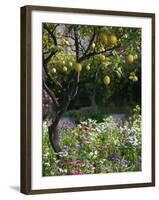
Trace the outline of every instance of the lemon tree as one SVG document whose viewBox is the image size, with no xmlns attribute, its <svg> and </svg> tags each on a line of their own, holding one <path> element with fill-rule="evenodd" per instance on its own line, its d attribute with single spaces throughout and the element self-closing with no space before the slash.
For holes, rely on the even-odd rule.
<svg viewBox="0 0 159 200">
<path fill-rule="evenodd" d="M 61 118 L 67 110 L 73 100 L 81 102 L 83 98 L 84 98 L 94 106 L 100 99 L 103 103 L 116 95 L 120 96 L 124 95 L 120 91 L 127 91 L 134 87 L 138 87 L 140 80 L 141 52 L 141 30 L 136 28 L 108 27 L 99 26 L 77 25 L 43 23 L 43 42 L 42 46 L 43 60 L 43 90 L 49 97 L 46 102 L 44 94 L 43 104 L 50 104 L 47 106 L 50 123 L 48 128 L 50 143 L 53 149 L 57 153 L 57 157 L 59 157 L 58 153 L 61 152 L 61 148 L 59 144 L 59 135 L 57 126 Z"/>
</svg>

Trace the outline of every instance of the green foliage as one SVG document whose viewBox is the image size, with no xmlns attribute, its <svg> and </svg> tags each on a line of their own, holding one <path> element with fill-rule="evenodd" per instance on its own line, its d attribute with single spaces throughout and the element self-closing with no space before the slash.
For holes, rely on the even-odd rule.
<svg viewBox="0 0 159 200">
<path fill-rule="evenodd" d="M 79 174 L 104 173 L 108 173 L 134 171 L 141 171 L 141 122 L 140 107 L 137 105 L 135 109 L 134 109 L 132 117 L 130 118 L 122 124 L 117 123 L 111 116 L 104 118 L 102 122 L 97 122 L 96 120 L 88 119 L 79 123 L 76 128 L 70 130 L 68 129 L 60 129 L 60 143 L 63 150 L 60 154 L 61 159 L 57 161 L 55 153 L 52 150 L 50 146 L 48 138 L 48 134 L 46 125 L 44 125 L 43 132 L 43 176 Z"/>
<path fill-rule="evenodd" d="M 82 101 L 83 97 L 85 97 L 85 101 L 89 106 L 91 101 L 90 101 L 94 87 L 93 80 L 98 67 L 100 69 L 95 83 L 96 87 L 96 103 L 98 104 L 109 105 L 110 102 L 124 104 L 132 104 L 130 105 L 140 104 L 141 98 L 141 77 L 141 28 L 113 27 L 109 26 L 107 27 L 99 26 L 77 25 L 71 25 L 57 24 L 43 23 L 43 52 L 44 58 L 47 58 L 53 51 L 54 53 L 47 66 L 51 79 L 48 84 L 55 94 L 58 99 L 62 102 L 66 94 L 68 83 L 73 75 L 75 63 L 78 62 L 77 57 L 77 50 L 75 46 L 75 31 L 78 36 L 78 59 L 85 55 L 85 57 L 81 62 L 82 66 L 82 70 L 80 73 L 80 81 L 86 83 L 81 85 L 80 85 L 76 100 L 77 104 Z M 101 43 L 100 38 L 101 34 L 102 34 L 109 39 L 110 36 L 115 35 L 117 39 L 117 43 L 113 46 L 108 43 L 110 42 Z M 108 88 L 103 83 L 103 77 L 106 75 L 110 76 L 111 82 Z M 137 57 L 131 65 L 127 61 L 127 54 L 137 55 Z M 137 75 L 138 81 L 134 82 L 128 78 L 133 71 Z M 89 44 L 93 36 L 94 33 L 95 35 L 93 42 L 95 46 L 94 46 L 93 50 Z M 100 59 L 100 52 L 106 56 L 106 60 L 102 61 Z M 67 67 L 67 72 L 62 71 L 63 67 Z M 56 69 L 56 73 L 50 72 L 54 68 Z M 90 65 L 90 70 L 87 70 L 87 65 Z M 73 79 L 70 84 L 75 84 Z M 51 33 L 55 33 L 53 38 Z M 86 57 L 86 55 L 91 54 L 91 56 Z"/>
<path fill-rule="evenodd" d="M 73 119 L 76 123 L 87 120 L 89 118 L 90 118 L 97 121 L 98 122 L 102 122 L 104 118 L 105 118 L 112 114 L 119 114 L 123 113 L 127 114 L 129 113 L 129 109 L 125 107 L 101 107 L 97 106 L 95 107 L 91 107 L 72 110 L 68 110 L 64 115 L 65 117 L 69 117 Z"/>
</svg>

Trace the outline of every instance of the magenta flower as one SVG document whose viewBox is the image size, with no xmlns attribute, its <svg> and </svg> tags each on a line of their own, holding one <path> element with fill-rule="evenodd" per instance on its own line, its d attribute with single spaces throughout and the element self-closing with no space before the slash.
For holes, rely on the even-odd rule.
<svg viewBox="0 0 159 200">
<path fill-rule="evenodd" d="M 75 166 L 77 167 L 81 167 L 81 163 L 76 163 Z"/>
<path fill-rule="evenodd" d="M 68 165 L 75 165 L 76 163 L 76 161 L 71 161 L 73 162 L 68 162 Z"/>
<path fill-rule="evenodd" d="M 69 173 L 72 175 L 76 175 L 79 174 L 79 170 L 73 170 Z"/>
<path fill-rule="evenodd" d="M 82 160 L 78 160 L 76 161 L 68 162 L 68 165 L 73 165 L 79 167 L 80 167 L 83 161 Z"/>
</svg>

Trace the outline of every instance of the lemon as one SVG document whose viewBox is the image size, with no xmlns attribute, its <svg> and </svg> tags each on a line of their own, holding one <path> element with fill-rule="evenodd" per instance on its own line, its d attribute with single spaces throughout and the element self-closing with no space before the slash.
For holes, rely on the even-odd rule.
<svg viewBox="0 0 159 200">
<path fill-rule="evenodd" d="M 99 40 L 101 44 L 106 45 L 108 42 L 108 38 L 106 34 L 105 33 L 101 33 L 99 36 Z"/>
<path fill-rule="evenodd" d="M 127 56 L 127 60 L 129 64 L 133 63 L 134 62 L 134 58 L 132 54 L 130 54 Z"/>
<path fill-rule="evenodd" d="M 107 75 L 106 75 L 103 80 L 104 83 L 107 87 L 110 83 L 110 77 Z"/>
<path fill-rule="evenodd" d="M 99 57 L 101 61 L 105 61 L 106 58 L 105 55 L 101 54 L 100 55 Z"/>
<path fill-rule="evenodd" d="M 134 60 L 138 59 L 138 55 L 136 53 L 134 56 Z"/>
<path fill-rule="evenodd" d="M 56 72 L 56 68 L 52 68 L 52 71 L 51 69 L 52 74 L 55 74 Z"/>
<path fill-rule="evenodd" d="M 129 78 L 131 80 L 134 82 L 137 82 L 138 81 L 138 77 L 136 76 L 135 72 L 131 72 Z"/>
<path fill-rule="evenodd" d="M 133 80 L 134 76 L 130 75 L 129 78 L 131 80 Z"/>
<path fill-rule="evenodd" d="M 138 80 L 138 77 L 135 75 L 132 80 L 135 82 L 139 81 Z"/>
<path fill-rule="evenodd" d="M 69 62 L 69 66 L 72 67 L 73 65 L 73 63 L 71 62 Z"/>
<path fill-rule="evenodd" d="M 67 67 L 65 65 L 63 68 L 63 72 L 67 72 Z"/>
<path fill-rule="evenodd" d="M 105 60 L 107 61 L 109 61 L 112 60 L 108 57 L 107 56 Z"/>
<path fill-rule="evenodd" d="M 134 76 L 130 75 L 129 78 L 131 80 L 133 80 Z"/>
<path fill-rule="evenodd" d="M 75 66 L 75 71 L 79 73 L 82 69 L 82 65 L 80 63 L 76 63 Z"/>
<path fill-rule="evenodd" d="M 117 37 L 115 35 L 111 35 L 109 38 L 109 44 L 112 45 L 116 45 L 117 41 Z"/>
<path fill-rule="evenodd" d="M 96 45 L 94 42 L 93 42 L 91 46 L 91 49 L 94 49 Z"/>
<path fill-rule="evenodd" d="M 89 71 L 90 69 L 90 64 L 86 65 L 86 70 Z"/>
</svg>

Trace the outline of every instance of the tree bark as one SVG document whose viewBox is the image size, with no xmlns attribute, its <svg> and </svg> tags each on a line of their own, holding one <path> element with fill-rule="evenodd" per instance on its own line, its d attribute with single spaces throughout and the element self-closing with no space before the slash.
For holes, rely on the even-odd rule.
<svg viewBox="0 0 159 200">
<path fill-rule="evenodd" d="M 49 139 L 52 147 L 55 152 L 56 153 L 62 152 L 61 151 L 61 149 L 59 143 L 58 131 L 58 127 L 57 126 L 59 125 L 55 124 L 52 124 L 49 128 Z"/>
<path fill-rule="evenodd" d="M 74 96 L 75 97 L 78 86 L 78 84 L 74 84 L 76 85 L 69 90 L 68 88 L 68 94 L 67 92 L 66 98 L 64 102 L 63 106 L 61 106 L 61 109 L 57 111 L 56 116 L 54 121 L 52 118 L 52 123 L 49 127 L 49 140 L 52 147 L 56 154 L 57 159 L 60 159 L 59 152 L 61 152 L 62 151 L 59 143 L 59 137 L 58 128 L 58 124 L 60 120 L 70 104 L 70 103 Z M 75 81 L 78 81 L 78 77 L 77 80 Z"/>
<path fill-rule="evenodd" d="M 57 115 L 54 122 L 50 125 L 48 129 L 49 129 L 49 140 L 52 147 L 55 152 L 56 153 L 57 153 L 56 157 L 59 159 L 60 158 L 58 154 L 60 151 L 61 153 L 61 148 L 59 144 L 59 137 L 58 128 L 58 124 L 62 116 L 63 115 L 59 116 L 61 115 Z"/>
</svg>

